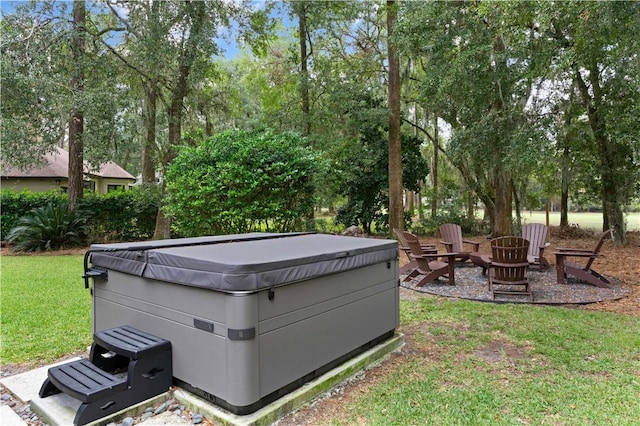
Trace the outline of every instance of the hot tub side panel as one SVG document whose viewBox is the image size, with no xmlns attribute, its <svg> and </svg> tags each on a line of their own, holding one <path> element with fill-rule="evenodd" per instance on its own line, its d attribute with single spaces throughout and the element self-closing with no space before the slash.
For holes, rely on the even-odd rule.
<svg viewBox="0 0 640 426">
<path fill-rule="evenodd" d="M 265 396 L 278 389 L 397 328 L 399 319 L 397 269 L 397 262 L 387 262 L 324 277 L 274 290 L 273 301 L 263 294 L 259 299 L 260 323 L 259 327 L 260 375 L 261 396 Z"/>
<path fill-rule="evenodd" d="M 174 377 L 202 391 L 204 397 L 226 403 L 232 408 L 255 407 L 257 402 L 323 366 L 396 328 L 399 319 L 397 261 L 391 261 L 274 288 L 270 291 L 226 293 L 137 277 L 110 270 L 108 280 L 96 279 L 94 283 L 94 331 L 128 324 L 172 341 Z"/>
<path fill-rule="evenodd" d="M 227 294 L 137 277 L 110 270 L 108 280 L 94 279 L 93 294 L 93 328 L 95 332 L 123 325 L 131 325 L 172 342 L 173 362 L 173 373 L 175 377 L 202 389 L 213 395 L 224 395 L 228 393 L 226 375 L 227 368 L 228 332 L 226 318 L 228 309 Z"/>
</svg>

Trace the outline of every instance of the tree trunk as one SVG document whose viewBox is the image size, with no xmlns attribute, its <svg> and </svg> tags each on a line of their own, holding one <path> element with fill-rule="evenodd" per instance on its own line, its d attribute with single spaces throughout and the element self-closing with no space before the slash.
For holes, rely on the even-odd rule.
<svg viewBox="0 0 640 426">
<path fill-rule="evenodd" d="M 143 103 L 144 139 L 142 149 L 142 185 L 150 185 L 156 183 L 156 172 L 155 163 L 153 159 L 153 155 L 156 149 L 156 116 L 157 94 L 157 86 L 155 82 L 149 82 L 145 87 L 145 97 Z"/>
<path fill-rule="evenodd" d="M 485 205 L 484 211 L 484 215 L 483 219 L 489 223 L 489 230 L 490 228 L 493 235 L 496 221 L 495 204 L 493 200 L 488 200 L 488 202 L 483 201 L 484 207 Z"/>
<path fill-rule="evenodd" d="M 420 221 L 424 220 L 424 207 L 422 201 L 422 195 L 424 186 L 424 182 L 420 182 L 420 190 L 416 195 L 416 203 L 418 214 L 418 218 Z"/>
<path fill-rule="evenodd" d="M 434 112 L 434 128 L 433 149 L 433 154 L 431 170 L 431 176 L 433 192 L 431 203 L 431 217 L 436 219 L 438 207 L 438 194 L 439 190 L 438 177 L 438 158 L 439 154 L 438 133 L 438 116 Z"/>
<path fill-rule="evenodd" d="M 311 132 L 310 108 L 309 93 L 308 64 L 307 41 L 306 16 L 306 9 L 304 4 L 298 4 L 297 11 L 299 22 L 299 42 L 301 67 L 300 92 L 302 105 L 303 121 L 303 135 L 308 136 Z"/>
<path fill-rule="evenodd" d="M 187 78 L 191 68 L 181 64 L 178 80 L 173 92 L 170 106 L 168 110 L 168 133 L 169 145 L 164 154 L 162 164 L 166 166 L 170 165 L 177 155 L 176 147 L 179 145 L 181 137 L 181 123 L 183 102 L 187 87 Z M 171 226 L 170 219 L 166 216 L 160 207 L 156 219 L 156 223 L 153 240 L 163 239 L 167 239 L 171 237 Z M 163 180 L 162 190 L 163 194 L 165 190 L 165 185 Z M 166 173 L 163 169 L 163 175 Z"/>
<path fill-rule="evenodd" d="M 522 227 L 521 207 L 520 200 L 515 182 L 514 183 L 511 179 L 511 184 L 515 209 L 516 215 L 516 225 L 517 231 L 521 231 Z"/>
<path fill-rule="evenodd" d="M 197 55 L 197 45 L 206 15 L 206 11 L 204 2 L 188 2 L 187 12 L 191 18 L 192 22 L 188 38 L 184 44 L 184 48 L 181 53 L 179 59 L 178 75 L 175 84 L 171 93 L 171 99 L 168 111 L 168 138 L 169 146 L 163 156 L 163 166 L 171 165 L 177 154 L 176 148 L 180 145 L 181 135 L 181 123 L 184 104 L 184 99 L 188 92 L 188 79 Z M 163 239 L 170 238 L 170 221 L 160 207 L 156 220 L 156 226 L 153 239 Z M 162 191 L 164 192 L 165 186 L 163 182 Z"/>
<path fill-rule="evenodd" d="M 561 161 L 561 191 L 560 214 L 560 226 L 564 227 L 568 226 L 568 204 L 569 192 L 570 170 L 570 159 L 569 155 L 570 153 L 569 148 L 565 146 L 562 156 Z"/>
<path fill-rule="evenodd" d="M 475 198 L 474 193 L 472 190 L 468 190 L 467 193 L 467 210 L 466 215 L 467 219 L 471 220 L 475 220 Z"/>
<path fill-rule="evenodd" d="M 484 220 L 488 220 L 492 234 L 496 228 L 497 209 L 495 197 L 497 196 L 493 193 L 498 190 L 493 184 L 493 180 L 489 179 L 492 183 L 488 186 L 483 186 L 479 184 L 478 180 L 473 178 L 470 168 L 462 161 L 452 161 L 452 164 L 457 168 L 468 187 L 470 192 L 476 196 L 484 205 Z M 510 194 L 510 189 L 507 185 L 506 189 Z"/>
<path fill-rule="evenodd" d="M 493 185 L 492 185 L 495 191 L 495 210 L 494 225 L 492 229 L 492 236 L 493 238 L 512 234 L 512 226 L 511 222 L 512 214 L 512 196 L 511 179 L 509 173 L 505 171 L 494 171 L 492 177 Z"/>
<path fill-rule="evenodd" d="M 71 116 L 69 126 L 69 155 L 68 174 L 69 184 L 68 189 L 69 211 L 73 210 L 83 195 L 83 174 L 84 170 L 83 149 L 83 134 L 84 120 L 83 113 L 79 105 L 84 85 L 84 69 L 83 71 L 85 13 L 85 5 L 84 0 L 75 0 L 73 4 L 73 30 L 71 42 L 71 51 L 72 73 L 70 83 L 70 88 L 72 96 Z"/>
<path fill-rule="evenodd" d="M 611 229 L 613 234 L 614 242 L 619 245 L 624 245 L 626 241 L 626 232 L 622 208 L 624 197 L 622 191 L 624 186 L 618 183 L 616 173 L 618 161 L 616 154 L 615 144 L 609 139 L 606 128 L 606 124 L 603 110 L 602 90 L 600 86 L 600 78 L 597 64 L 592 64 L 589 68 L 589 79 L 591 87 L 592 96 L 579 70 L 575 71 L 577 84 L 587 111 L 590 127 L 593 133 L 598 149 L 602 187 L 602 197 L 604 213 L 606 217 L 605 223 L 606 229 Z"/>
<path fill-rule="evenodd" d="M 297 5 L 297 11 L 299 22 L 299 40 L 301 73 L 299 86 L 302 108 L 303 132 L 303 136 L 309 136 L 311 133 L 310 103 L 309 96 L 309 86 L 308 63 L 309 55 L 307 51 L 307 38 L 308 36 L 306 24 L 306 6 L 303 2 Z M 314 217 L 314 209 L 310 208 L 306 215 L 306 222 L 305 226 L 307 230 L 315 230 Z"/>
<path fill-rule="evenodd" d="M 414 197 L 414 192 L 409 190 L 404 190 L 405 194 L 404 197 L 406 201 L 406 206 L 405 206 L 407 211 L 411 212 L 411 213 L 413 217 L 415 205 L 414 207 L 414 201 L 415 195 Z"/>
<path fill-rule="evenodd" d="M 389 157 L 388 175 L 389 173 L 389 233 L 395 229 L 404 230 L 403 205 L 402 165 L 401 154 L 400 123 L 400 90 L 399 59 L 395 47 L 391 41 L 390 37 L 393 33 L 393 27 L 395 23 L 397 11 L 396 1 L 390 0 L 387 3 L 387 30 L 388 36 L 387 40 L 389 68 L 388 77 L 388 102 L 390 111 L 389 118 L 389 143 L 388 147 Z"/>
</svg>

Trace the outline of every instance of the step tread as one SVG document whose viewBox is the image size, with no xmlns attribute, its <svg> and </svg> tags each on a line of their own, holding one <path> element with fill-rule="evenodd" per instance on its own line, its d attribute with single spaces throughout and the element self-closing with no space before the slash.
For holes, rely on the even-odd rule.
<svg viewBox="0 0 640 426">
<path fill-rule="evenodd" d="M 84 402 L 90 402 L 119 392 L 127 389 L 127 381 L 126 377 L 119 377 L 99 369 L 88 360 L 80 360 L 50 368 L 48 372 L 49 379 L 62 391 Z"/>
<path fill-rule="evenodd" d="M 118 327 L 94 333 L 94 341 L 101 346 L 120 355 L 125 356 L 131 359 L 138 359 L 150 356 L 167 350 L 171 350 L 171 345 L 169 341 L 125 325 Z"/>
</svg>

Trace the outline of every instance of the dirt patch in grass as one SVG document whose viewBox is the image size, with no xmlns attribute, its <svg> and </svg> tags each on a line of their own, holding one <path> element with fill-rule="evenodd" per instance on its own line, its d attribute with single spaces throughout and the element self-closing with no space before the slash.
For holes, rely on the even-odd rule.
<svg viewBox="0 0 640 426">
<path fill-rule="evenodd" d="M 490 364 L 503 363 L 513 364 L 517 360 L 523 359 L 527 357 L 527 352 L 508 342 L 497 340 L 493 340 L 485 346 L 474 351 L 473 355 Z"/>
</svg>

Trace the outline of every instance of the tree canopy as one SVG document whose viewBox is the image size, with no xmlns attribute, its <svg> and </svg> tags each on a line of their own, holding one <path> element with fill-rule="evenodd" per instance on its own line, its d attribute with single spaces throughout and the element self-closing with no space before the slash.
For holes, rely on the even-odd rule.
<svg viewBox="0 0 640 426">
<path fill-rule="evenodd" d="M 126 1 L 75 1 L 75 7 L 85 6 L 85 20 L 74 24 L 72 4 L 63 1 L 19 3 L 4 7 L 0 27 L 2 165 L 30 167 L 55 146 L 72 142 L 74 111 L 82 111 L 82 156 L 93 164 L 113 159 L 150 185 L 176 162 L 177 152 L 194 149 L 232 128 L 247 132 L 267 126 L 276 135 L 300 134 L 300 144 L 325 158 L 333 165 L 314 174 L 315 199 L 326 209 L 357 212 L 341 218 L 370 228 L 374 216 L 380 221 L 403 200 L 398 188 L 419 192 L 418 201 L 428 196 L 436 215 L 439 206 L 465 206 L 471 218 L 477 205 L 483 206 L 492 236 L 514 233 L 522 207 L 539 207 L 551 200 L 559 200 L 566 226 L 570 206 L 594 205 L 603 211 L 603 228 L 612 228 L 617 243 L 625 243 L 625 212 L 640 203 L 640 42 L 634 33 L 640 22 L 640 5 L 636 2 L 539 2 L 285 1 L 248 5 L 242 2 Z M 83 69 L 82 85 L 72 83 L 78 69 Z M 405 206 L 415 197 L 406 192 Z M 406 156 L 408 152 L 422 152 L 422 156 Z"/>
</svg>

